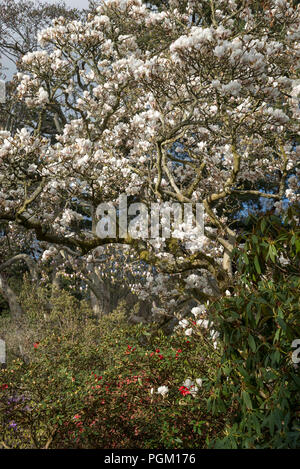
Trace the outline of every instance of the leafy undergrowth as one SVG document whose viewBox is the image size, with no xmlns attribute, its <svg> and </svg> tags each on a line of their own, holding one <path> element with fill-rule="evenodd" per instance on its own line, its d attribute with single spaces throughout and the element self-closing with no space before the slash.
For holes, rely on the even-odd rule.
<svg viewBox="0 0 300 469">
<path fill-rule="evenodd" d="M 218 354 L 207 336 L 207 332 L 198 330 L 192 337 L 185 336 L 180 328 L 173 336 L 167 336 L 162 332 L 153 332 L 150 326 L 128 324 L 123 313 L 118 310 L 97 323 L 92 319 L 79 317 L 74 314 L 70 328 L 70 312 L 58 323 L 52 318 L 35 322 L 36 332 L 43 329 L 44 338 L 31 344 L 27 362 L 19 359 L 13 361 L 7 369 L 0 373 L 1 439 L 7 447 L 22 448 L 180 448 L 206 447 L 209 439 L 220 434 L 224 425 L 223 417 L 213 417 L 207 411 L 205 402 L 208 395 L 209 382 L 213 379 Z"/>
</svg>

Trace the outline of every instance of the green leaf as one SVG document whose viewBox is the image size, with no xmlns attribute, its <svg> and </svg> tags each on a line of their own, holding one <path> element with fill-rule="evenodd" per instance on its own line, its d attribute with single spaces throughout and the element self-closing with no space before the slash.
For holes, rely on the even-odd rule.
<svg viewBox="0 0 300 469">
<path fill-rule="evenodd" d="M 254 259 L 254 263 L 257 273 L 260 274 L 261 274 L 261 269 L 258 258 L 256 255 Z"/>
<path fill-rule="evenodd" d="M 256 344 L 254 339 L 252 335 L 250 334 L 248 337 L 248 342 L 250 347 L 253 352 L 257 351 L 256 350 Z"/>
<path fill-rule="evenodd" d="M 246 253 L 245 254 L 244 252 L 242 256 L 244 261 L 246 265 L 249 265 L 249 261 L 248 257 Z"/>
<path fill-rule="evenodd" d="M 261 229 L 262 233 L 264 233 L 267 223 L 266 219 L 264 217 L 261 222 Z"/>
<path fill-rule="evenodd" d="M 282 329 L 285 331 L 287 330 L 287 325 L 284 320 L 280 317 L 277 317 L 277 321 Z"/>
<path fill-rule="evenodd" d="M 242 391 L 242 396 L 246 406 L 249 409 L 253 409 L 252 404 L 252 403 L 251 399 L 249 395 L 246 391 Z"/>
</svg>

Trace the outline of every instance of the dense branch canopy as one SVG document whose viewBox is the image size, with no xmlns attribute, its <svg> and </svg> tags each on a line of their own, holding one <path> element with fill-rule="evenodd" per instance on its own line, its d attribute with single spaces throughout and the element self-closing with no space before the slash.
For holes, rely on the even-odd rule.
<svg viewBox="0 0 300 469">
<path fill-rule="evenodd" d="M 159 9 L 149 8 L 139 0 L 107 0 L 85 20 L 70 21 L 63 17 L 55 19 L 52 26 L 39 33 L 40 50 L 26 54 L 22 59 L 23 72 L 18 74 L 18 99 L 38 113 L 38 124 L 10 134 L 5 132 L 0 133 L 0 217 L 36 231 L 38 239 L 80 250 L 86 253 L 98 246 L 113 242 L 133 244 L 143 259 L 177 276 L 194 269 L 208 272 L 206 294 L 213 294 L 217 288 L 211 284 L 213 277 L 223 284 L 225 271 L 229 273 L 228 258 L 237 237 L 232 223 L 246 196 L 248 201 L 264 198 L 275 210 L 282 211 L 284 198 L 294 203 L 297 199 L 297 158 L 300 149 L 296 145 L 299 88 L 296 71 L 299 27 L 299 8 L 283 0 L 265 2 L 259 9 L 256 2 L 214 0 L 200 2 L 171 0 Z M 193 229 L 187 239 L 173 243 L 168 240 L 133 239 L 129 236 L 101 239 L 95 234 L 95 212 L 101 201 L 117 204 L 122 193 L 130 200 L 143 202 L 149 207 L 151 203 L 188 203 L 203 202 L 206 212 L 206 236 Z M 42 135 L 42 122 L 47 112 L 54 116 L 57 134 L 54 142 Z"/>
</svg>

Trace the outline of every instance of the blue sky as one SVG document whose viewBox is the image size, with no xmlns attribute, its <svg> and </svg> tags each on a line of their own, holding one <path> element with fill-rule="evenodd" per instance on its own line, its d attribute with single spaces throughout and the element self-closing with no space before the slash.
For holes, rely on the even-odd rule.
<svg viewBox="0 0 300 469">
<path fill-rule="evenodd" d="M 66 5 L 75 8 L 87 8 L 89 3 L 88 0 L 65 0 Z M 56 3 L 56 1 L 53 2 Z"/>
</svg>

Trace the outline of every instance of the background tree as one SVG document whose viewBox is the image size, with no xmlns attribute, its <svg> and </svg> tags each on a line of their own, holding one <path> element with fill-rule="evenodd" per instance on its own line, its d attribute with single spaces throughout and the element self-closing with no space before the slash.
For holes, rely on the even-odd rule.
<svg viewBox="0 0 300 469">
<path fill-rule="evenodd" d="M 147 288 L 152 286 L 164 303 L 162 310 L 172 314 L 188 301 L 203 302 L 217 297 L 233 283 L 230 255 L 236 244 L 239 229 L 236 220 L 246 196 L 253 204 L 261 197 L 275 210 L 282 210 L 284 197 L 295 203 L 297 199 L 297 151 L 294 139 L 298 107 L 295 63 L 296 45 L 295 36 L 299 21 L 299 9 L 288 2 L 268 2 L 261 10 L 255 2 L 231 2 L 229 6 L 220 1 L 197 3 L 172 1 L 164 11 L 151 10 L 137 0 L 120 3 L 116 0 L 109 0 L 82 21 L 60 18 L 38 36 L 42 50 L 31 52 L 22 58 L 23 73 L 19 75 L 18 97 L 40 117 L 33 131 L 24 129 L 13 136 L 2 134 L 1 165 L 4 173 L 1 219 L 17 223 L 27 229 L 35 231 L 38 240 L 68 247 L 82 256 L 107 243 L 129 244 L 136 250 L 137 258 L 152 266 L 165 286 L 158 288 L 155 277 L 148 275 Z M 176 238 L 155 240 L 120 236 L 101 239 L 95 233 L 97 207 L 102 201 L 116 204 L 124 191 L 129 202 L 142 201 L 149 207 L 151 203 L 188 203 L 203 202 L 206 212 L 205 236 L 190 228 L 183 234 L 183 226 L 178 227 L 183 239 Z M 54 142 L 42 132 L 43 118 L 50 112 L 59 112 L 61 131 Z"/>
<path fill-rule="evenodd" d="M 123 280 L 122 285 L 118 281 L 118 287 L 112 283 L 110 267 L 114 264 L 112 249 L 107 257 L 107 266 L 102 262 L 101 273 L 98 268 L 93 271 L 90 263 L 88 272 L 86 268 L 86 259 L 83 263 L 78 256 L 72 263 L 69 253 L 52 250 L 50 271 L 45 272 L 44 265 L 40 260 L 43 249 L 47 251 L 49 247 L 46 242 L 40 247 L 33 233 L 26 234 L 22 229 L 19 234 L 9 223 L 4 223 L 1 249 L 3 257 L 1 266 L 4 286 L 8 287 L 7 280 L 10 284 L 10 294 L 15 296 L 12 304 L 21 312 L 17 297 L 14 293 L 19 291 L 22 283 L 22 276 L 26 270 L 24 260 L 31 257 L 40 280 L 46 275 L 52 287 L 59 288 L 67 283 L 73 292 L 75 286 L 62 281 L 62 276 L 80 277 L 81 286 L 77 285 L 91 300 L 93 311 L 98 314 L 106 313 L 116 307 L 120 299 L 125 296 L 133 302 L 135 297 L 130 293 Z M 62 17 L 72 20 L 86 17 L 86 11 L 67 8 L 64 2 L 55 4 L 35 1 L 31 2 L 4 0 L 0 4 L 1 17 L 0 22 L 1 33 L 0 52 L 2 56 L 9 60 L 14 68 L 19 72 L 23 70 L 22 56 L 39 48 L 37 37 L 39 30 L 51 25 L 53 18 Z M 17 76 L 6 83 L 6 103 L 1 105 L 0 126 L 14 134 L 17 130 L 27 126 L 32 132 L 36 130 L 55 144 L 57 134 L 61 132 L 62 124 L 66 122 L 66 118 L 59 104 L 54 108 L 45 110 L 40 114 L 37 109 L 29 109 L 24 103 L 16 98 Z M 122 253 L 116 253 L 117 257 L 122 257 Z M 86 280 L 92 288 L 87 287 Z M 91 1 L 90 9 L 94 8 Z M 128 274 L 130 279 L 130 268 Z"/>
</svg>

